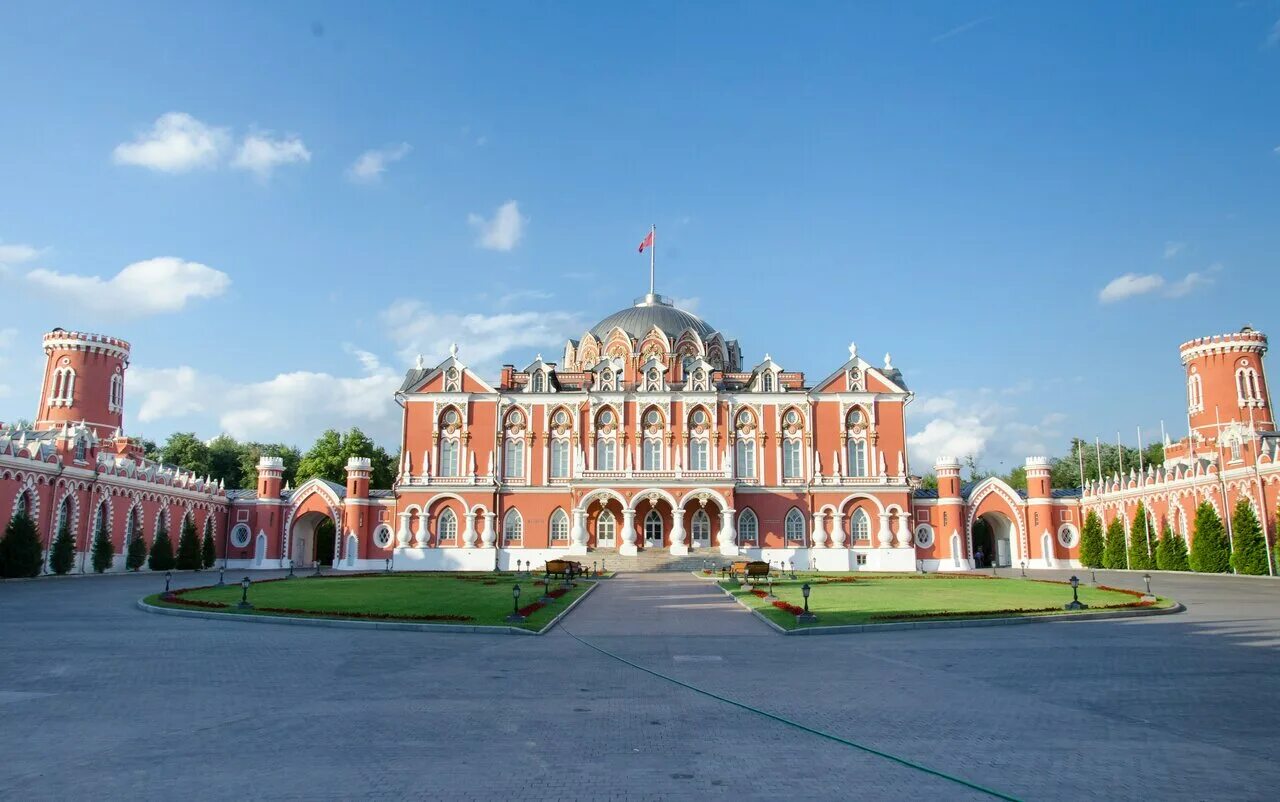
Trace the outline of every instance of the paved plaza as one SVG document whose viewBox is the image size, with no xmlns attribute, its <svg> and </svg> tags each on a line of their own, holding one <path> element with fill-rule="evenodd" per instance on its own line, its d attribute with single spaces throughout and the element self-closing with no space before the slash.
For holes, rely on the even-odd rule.
<svg viewBox="0 0 1280 802">
<path fill-rule="evenodd" d="M 1182 615 L 1118 621 L 892 632 L 824 637 L 785 637 L 774 633 L 706 582 L 688 575 L 636 574 L 609 579 L 545 637 L 527 637 L 370 631 L 211 621 L 148 615 L 133 608 L 136 598 L 159 589 L 154 575 L 93 577 L 1 583 L 0 799 L 352 799 L 990 798 L 956 784 L 680 687 L 584 645 L 568 633 L 653 671 L 825 732 L 1024 799 L 1272 799 L 1280 777 L 1280 670 L 1280 582 L 1157 574 L 1155 590 L 1188 603 Z M 1141 588 L 1137 575 L 1099 572 L 1106 584 Z M 206 575 L 183 575 L 181 584 L 208 584 Z"/>
</svg>

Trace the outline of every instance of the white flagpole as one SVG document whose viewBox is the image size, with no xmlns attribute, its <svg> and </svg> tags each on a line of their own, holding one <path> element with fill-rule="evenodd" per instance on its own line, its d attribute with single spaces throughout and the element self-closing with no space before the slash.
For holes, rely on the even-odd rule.
<svg viewBox="0 0 1280 802">
<path fill-rule="evenodd" d="M 1223 516 L 1229 541 L 1229 551 L 1234 556 L 1234 537 L 1227 488 L 1225 480 L 1226 462 L 1222 449 L 1222 427 L 1219 414 L 1219 407 L 1215 404 L 1215 442 L 1217 447 L 1218 467 L 1218 475 L 1222 500 Z M 1236 573 L 1233 567 L 1230 573 Z"/>
<path fill-rule="evenodd" d="M 650 295 L 653 295 L 655 291 L 655 261 L 656 239 L 656 224 L 651 225 L 650 262 Z"/>
<path fill-rule="evenodd" d="M 1265 490 L 1261 479 L 1259 463 L 1260 451 L 1260 440 L 1255 430 L 1253 405 L 1249 406 L 1250 421 L 1250 450 L 1259 494 L 1260 508 L 1265 506 Z M 1272 546 L 1267 527 L 1266 509 L 1262 508 L 1259 517 L 1268 559 L 1268 574 L 1275 576 L 1275 567 L 1273 561 Z"/>
<path fill-rule="evenodd" d="M 1149 522 L 1150 514 L 1149 510 L 1145 505 L 1145 495 L 1143 501 L 1143 506 L 1144 530 L 1146 537 L 1146 549 L 1148 553 L 1148 559 L 1152 559 L 1151 546 L 1151 535 Z M 1140 464 L 1140 474 L 1144 474 L 1143 459 L 1143 444 L 1140 424 L 1137 428 L 1138 444 L 1138 449 Z M 1140 480 L 1140 487 L 1145 485 L 1145 474 Z"/>
</svg>

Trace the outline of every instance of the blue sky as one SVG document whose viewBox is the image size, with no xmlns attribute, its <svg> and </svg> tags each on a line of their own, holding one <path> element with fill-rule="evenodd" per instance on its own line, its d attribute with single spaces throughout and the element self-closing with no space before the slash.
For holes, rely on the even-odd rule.
<svg viewBox="0 0 1280 802">
<path fill-rule="evenodd" d="M 817 379 L 842 363 L 850 340 L 878 361 L 887 350 L 919 396 L 909 411 L 916 471 L 940 451 L 977 451 L 989 467 L 1007 469 L 1028 453 L 1065 451 L 1067 438 L 1184 427 L 1178 343 L 1248 323 L 1274 334 L 1280 230 L 1280 2 L 1195 3 L 609 4 L 22 3 L 0 7 L 0 289 L 0 420 L 33 415 L 42 363 L 38 335 L 54 325 L 112 333 L 134 342 L 127 430 L 158 439 L 177 429 L 307 443 L 322 427 L 360 425 L 394 447 L 399 421 L 389 395 L 416 352 L 435 362 L 456 339 L 463 358 L 491 377 L 505 360 L 523 366 L 645 291 L 648 261 L 634 251 L 650 222 L 659 225 L 658 286 L 740 342 L 751 365 L 766 354 Z"/>
</svg>

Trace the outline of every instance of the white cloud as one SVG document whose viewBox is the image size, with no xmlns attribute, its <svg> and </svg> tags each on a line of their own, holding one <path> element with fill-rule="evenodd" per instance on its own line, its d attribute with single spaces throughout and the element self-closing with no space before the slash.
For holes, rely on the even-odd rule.
<svg viewBox="0 0 1280 802">
<path fill-rule="evenodd" d="M 45 269 L 31 270 L 26 277 L 29 282 L 65 301 L 70 301 L 85 308 L 124 317 L 176 312 L 182 309 L 193 299 L 210 298 L 221 295 L 231 283 L 227 274 L 202 264 L 171 257 L 160 257 L 130 264 L 110 278 L 59 273 Z"/>
<path fill-rule="evenodd" d="M 117 164 L 132 165 L 169 173 L 180 173 L 199 168 L 212 168 L 218 164 L 230 141 L 227 129 L 210 126 L 188 114 L 180 112 L 170 112 L 158 117 L 150 131 L 140 134 L 134 141 L 120 144 L 114 149 L 113 158 Z"/>
<path fill-rule="evenodd" d="M 1212 284 L 1214 279 L 1207 273 L 1217 273 L 1223 269 L 1221 263 L 1213 263 L 1206 272 L 1190 272 L 1180 278 L 1170 281 L 1157 274 L 1141 274 L 1127 273 L 1112 280 L 1099 292 L 1099 301 L 1104 304 L 1116 302 L 1144 294 L 1159 293 L 1165 297 L 1176 298 L 1185 296 L 1198 287 Z"/>
<path fill-rule="evenodd" d="M 585 328 L 574 314 L 563 312 L 515 312 L 490 315 L 433 312 L 419 301 L 397 301 L 383 315 L 390 339 L 398 345 L 403 360 L 411 363 L 418 354 L 423 354 L 428 365 L 433 365 L 444 359 L 452 343 L 459 345 L 459 359 L 488 380 L 493 379 L 501 357 L 517 349 L 522 352 L 512 356 L 524 366 L 539 348 L 546 355 L 558 353 L 571 336 L 580 335 Z"/>
<path fill-rule="evenodd" d="M 310 161 L 312 155 L 299 137 L 291 136 L 281 139 L 273 139 L 269 133 L 248 135 L 244 138 L 231 164 L 232 167 L 251 171 L 261 179 L 267 179 L 277 167 L 287 164 Z"/>
<path fill-rule="evenodd" d="M 674 298 L 671 302 L 678 308 L 693 314 L 697 314 L 697 311 L 700 305 L 700 297 L 685 297 L 683 298 Z"/>
<path fill-rule="evenodd" d="M 1164 286 L 1164 278 L 1155 274 L 1147 274 L 1143 275 L 1128 273 L 1111 280 L 1099 293 L 1099 300 L 1103 303 L 1113 303 L 1131 297 L 1157 291 Z"/>
<path fill-rule="evenodd" d="M 478 233 L 477 245 L 486 249 L 504 251 L 512 251 L 523 235 L 523 230 L 529 219 L 520 215 L 517 201 L 512 200 L 501 205 L 491 219 L 487 220 L 475 213 L 468 215 L 468 222 Z"/>
<path fill-rule="evenodd" d="M 8 371 L 3 369 L 7 368 L 9 361 L 8 353 L 15 342 L 18 334 L 17 329 L 13 328 L 4 328 L 0 330 L 0 376 L 7 375 Z M 6 383 L 0 382 L 0 399 L 11 395 L 13 389 Z"/>
<path fill-rule="evenodd" d="M 43 250 L 27 244 L 14 243 L 6 244 L 0 241 L 0 266 L 5 266 L 21 264 L 34 260 L 42 254 Z"/>
<path fill-rule="evenodd" d="M 348 346 L 347 350 L 361 363 L 364 376 L 336 376 L 325 372 L 291 371 L 261 382 L 236 382 L 186 366 L 163 369 L 131 368 L 130 389 L 134 398 L 141 397 L 137 420 L 146 424 L 212 416 L 220 430 L 238 438 L 296 443 L 305 448 L 324 428 L 359 426 L 382 443 L 394 442 L 399 425 L 398 408 L 392 399 L 401 377 L 370 352 Z"/>
<path fill-rule="evenodd" d="M 1182 242 L 1170 241 L 1165 243 L 1163 251 L 1163 258 L 1167 260 L 1175 257 L 1185 250 L 1186 244 Z"/>
<path fill-rule="evenodd" d="M 920 398 L 910 406 L 917 419 L 923 417 L 923 424 L 907 437 L 913 472 L 920 474 L 930 473 L 938 456 L 949 456 L 961 459 L 971 454 L 983 468 L 1003 474 L 1024 463 L 1026 456 L 1050 455 L 1060 448 L 1064 438 L 1059 426 L 1067 420 L 1062 413 L 1052 412 L 1033 422 L 1018 419 L 1019 409 L 1001 400 L 1017 394 L 1015 389 L 985 389 L 957 391 Z"/>
<path fill-rule="evenodd" d="M 348 169 L 347 174 L 351 181 L 359 183 L 375 183 L 380 180 L 388 165 L 405 157 L 411 150 L 411 146 L 407 142 L 395 146 L 379 149 L 368 150 L 360 155 Z"/>
<path fill-rule="evenodd" d="M 530 289 L 513 291 L 500 296 L 497 303 L 502 307 L 508 307 L 518 302 L 533 300 L 546 300 L 554 297 L 553 293 L 543 290 L 538 290 Z"/>
</svg>

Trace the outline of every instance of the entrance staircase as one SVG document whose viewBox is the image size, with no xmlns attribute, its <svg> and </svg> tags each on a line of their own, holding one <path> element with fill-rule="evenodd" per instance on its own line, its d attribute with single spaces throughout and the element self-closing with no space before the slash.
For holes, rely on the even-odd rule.
<svg viewBox="0 0 1280 802">
<path fill-rule="evenodd" d="M 709 566 L 715 572 L 722 566 L 729 566 L 737 558 L 720 555 L 718 548 L 710 547 L 692 550 L 689 555 L 681 556 L 672 555 L 666 548 L 651 548 L 642 550 L 635 556 L 623 556 L 614 551 L 599 550 L 584 557 L 571 558 L 589 564 L 594 561 L 603 560 L 605 569 L 626 572 L 641 572 L 674 571 L 689 572 L 699 570 Z"/>
</svg>

